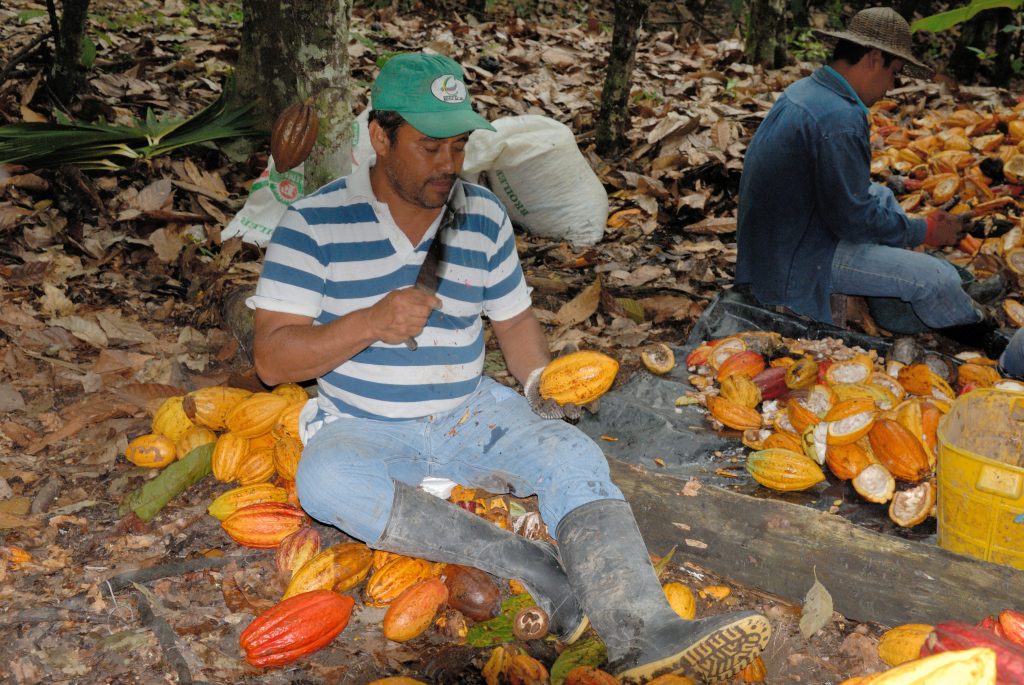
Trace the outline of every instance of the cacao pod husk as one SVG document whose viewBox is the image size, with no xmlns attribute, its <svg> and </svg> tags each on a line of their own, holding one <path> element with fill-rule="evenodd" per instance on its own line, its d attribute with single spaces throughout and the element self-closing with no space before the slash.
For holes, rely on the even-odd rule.
<svg viewBox="0 0 1024 685">
<path fill-rule="evenodd" d="M 895 420 L 884 418 L 875 421 L 867 435 L 873 453 L 880 463 L 884 465 L 895 478 L 911 482 L 919 481 L 931 472 L 931 466 L 927 455 L 919 440 L 908 430 Z"/>
<path fill-rule="evenodd" d="M 220 435 L 215 446 L 211 459 L 212 473 L 217 480 L 224 482 L 234 481 L 239 468 L 248 454 L 250 449 L 249 440 L 231 432 L 227 432 Z"/>
<path fill-rule="evenodd" d="M 762 424 L 761 415 L 755 410 L 735 403 L 723 397 L 710 395 L 706 399 L 707 408 L 711 416 L 726 426 L 741 431 L 760 428 Z"/>
<path fill-rule="evenodd" d="M 310 526 L 304 526 L 285 538 L 278 547 L 275 556 L 275 565 L 280 576 L 290 579 L 294 577 L 295 573 L 320 552 L 320 534 Z"/>
</svg>

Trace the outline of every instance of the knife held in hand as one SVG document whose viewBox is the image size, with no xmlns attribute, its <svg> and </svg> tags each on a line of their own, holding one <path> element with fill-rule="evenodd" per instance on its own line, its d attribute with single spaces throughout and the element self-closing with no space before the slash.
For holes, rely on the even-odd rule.
<svg viewBox="0 0 1024 685">
<path fill-rule="evenodd" d="M 442 275 L 441 271 L 445 229 L 453 224 L 454 214 L 449 206 L 445 205 L 444 213 L 440 224 L 418 273 L 414 287 L 426 293 L 433 295 L 437 292 Z M 413 336 L 406 339 L 405 344 L 409 350 L 413 351 L 417 350 L 418 344 Z"/>
</svg>

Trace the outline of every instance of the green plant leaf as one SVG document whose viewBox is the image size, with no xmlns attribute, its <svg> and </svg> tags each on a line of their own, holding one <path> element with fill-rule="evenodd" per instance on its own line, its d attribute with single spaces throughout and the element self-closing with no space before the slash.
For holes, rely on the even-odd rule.
<svg viewBox="0 0 1024 685">
<path fill-rule="evenodd" d="M 551 685 L 562 685 L 568 673 L 574 668 L 581 666 L 600 666 L 607 658 L 606 647 L 599 637 L 595 636 L 579 640 L 565 649 L 557 658 L 551 668 L 550 673 Z"/>
<path fill-rule="evenodd" d="M 80 61 L 83 67 L 90 69 L 94 66 L 97 52 L 96 44 L 87 36 L 84 36 L 80 56 Z"/>
<path fill-rule="evenodd" d="M 1019 9 L 1024 0 L 973 0 L 967 6 L 928 16 L 915 21 L 911 25 L 911 32 L 921 31 L 940 32 L 962 23 L 968 21 L 981 11 L 1000 8 Z"/>
</svg>

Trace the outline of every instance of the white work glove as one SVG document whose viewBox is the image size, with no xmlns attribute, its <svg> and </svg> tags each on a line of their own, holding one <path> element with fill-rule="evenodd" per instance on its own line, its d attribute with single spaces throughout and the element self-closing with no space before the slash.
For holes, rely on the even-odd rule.
<svg viewBox="0 0 1024 685">
<path fill-rule="evenodd" d="M 541 397 L 539 392 L 540 380 L 544 367 L 539 367 L 530 373 L 524 386 L 524 394 L 532 410 L 539 416 L 545 419 L 564 419 L 572 423 L 576 423 L 582 415 L 582 407 L 571 403 L 560 405 L 552 399 L 545 399 Z"/>
</svg>

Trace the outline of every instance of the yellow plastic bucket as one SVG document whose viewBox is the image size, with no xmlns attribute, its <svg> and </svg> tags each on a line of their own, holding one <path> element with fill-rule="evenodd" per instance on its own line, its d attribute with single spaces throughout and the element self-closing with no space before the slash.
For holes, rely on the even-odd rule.
<svg viewBox="0 0 1024 685">
<path fill-rule="evenodd" d="M 943 548 L 989 561 L 1024 569 L 1024 394 L 986 388 L 973 391 L 957 399 L 938 426 L 938 545 Z"/>
</svg>

